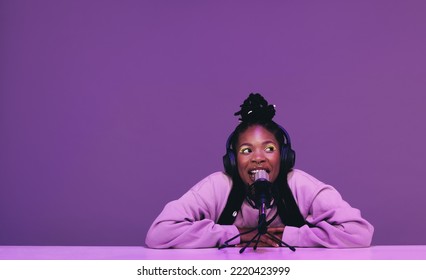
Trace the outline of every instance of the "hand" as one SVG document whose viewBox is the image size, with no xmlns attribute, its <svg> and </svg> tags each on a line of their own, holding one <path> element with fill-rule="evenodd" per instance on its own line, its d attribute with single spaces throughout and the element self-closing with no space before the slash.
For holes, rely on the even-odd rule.
<svg viewBox="0 0 426 280">
<path fill-rule="evenodd" d="M 263 234 L 259 240 L 259 242 L 257 246 L 262 247 L 279 247 L 279 244 L 273 239 L 272 239 L 269 235 Z M 282 240 L 283 230 L 284 232 L 284 227 L 272 227 L 267 229 L 267 232 L 275 236 L 278 240 Z M 257 230 L 241 236 L 240 237 L 240 245 L 245 245 L 245 243 L 249 242 L 258 232 Z M 249 228 L 238 228 L 239 232 L 241 233 L 246 232 L 250 230 Z M 257 243 L 253 242 L 248 246 L 253 246 Z"/>
</svg>

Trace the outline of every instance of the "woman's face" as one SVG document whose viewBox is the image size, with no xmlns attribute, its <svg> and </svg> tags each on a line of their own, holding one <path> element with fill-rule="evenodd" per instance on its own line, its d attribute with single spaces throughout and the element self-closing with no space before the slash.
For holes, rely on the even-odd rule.
<svg viewBox="0 0 426 280">
<path fill-rule="evenodd" d="M 253 125 L 239 135 L 236 148 L 237 158 L 237 165 L 239 174 L 243 182 L 249 185 L 254 184 L 255 172 L 262 169 L 268 173 L 270 182 L 274 182 L 278 176 L 280 169 L 280 161 L 281 163 L 279 144 L 277 140 L 273 134 L 263 127 L 259 125 Z"/>
</svg>

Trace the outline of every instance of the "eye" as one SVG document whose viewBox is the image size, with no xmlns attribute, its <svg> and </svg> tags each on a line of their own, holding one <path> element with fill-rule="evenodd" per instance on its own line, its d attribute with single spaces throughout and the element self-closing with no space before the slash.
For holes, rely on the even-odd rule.
<svg viewBox="0 0 426 280">
<path fill-rule="evenodd" d="M 268 152 L 274 152 L 276 150 L 276 146 L 271 144 L 269 146 L 268 144 L 265 148 L 265 151 Z"/>
<path fill-rule="evenodd" d="M 248 154 L 253 151 L 249 148 L 247 147 L 241 147 L 239 152 L 242 154 Z"/>
</svg>

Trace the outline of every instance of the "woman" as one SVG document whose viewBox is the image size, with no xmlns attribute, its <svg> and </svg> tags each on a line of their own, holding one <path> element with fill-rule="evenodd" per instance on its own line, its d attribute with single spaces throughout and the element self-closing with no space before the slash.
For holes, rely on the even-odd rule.
<svg viewBox="0 0 426 280">
<path fill-rule="evenodd" d="M 227 144 L 227 152 L 223 159 L 226 172 L 213 173 L 198 183 L 179 199 L 168 203 L 149 229 L 146 239 L 147 246 L 153 248 L 191 248 L 216 247 L 224 244 L 235 245 L 248 243 L 257 233 L 259 218 L 259 209 L 255 205 L 255 191 L 253 185 L 259 173 L 266 174 L 267 180 L 272 183 L 268 193 L 271 198 L 266 210 L 267 230 L 270 234 L 261 234 L 258 246 L 269 246 L 278 247 L 281 240 L 287 244 L 298 247 L 323 247 L 334 248 L 363 247 L 370 246 L 374 229 L 372 225 L 362 218 L 359 210 L 351 207 L 332 186 L 327 185 L 301 170 L 293 169 L 295 154 L 291 147 L 290 139 L 286 131 L 272 120 L 276 110 L 259 94 L 251 94 L 241 106 L 241 110 L 234 114 L 240 116 L 240 123 L 228 139 Z M 254 229 L 251 233 L 241 234 Z"/>
</svg>

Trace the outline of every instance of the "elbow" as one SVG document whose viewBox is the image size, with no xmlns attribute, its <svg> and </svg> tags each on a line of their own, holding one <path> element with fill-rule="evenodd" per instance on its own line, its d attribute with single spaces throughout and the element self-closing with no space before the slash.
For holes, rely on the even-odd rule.
<svg viewBox="0 0 426 280">
<path fill-rule="evenodd" d="M 156 229 L 152 227 L 148 230 L 145 240 L 145 244 L 148 248 L 157 249 L 162 249 L 169 248 L 169 246 L 167 246 L 167 242 L 164 240 L 164 236 L 158 230 L 154 230 Z"/>
<path fill-rule="evenodd" d="M 366 231 L 364 239 L 364 247 L 368 247 L 371 246 L 374 232 L 374 227 L 370 225 L 370 226 Z"/>
<path fill-rule="evenodd" d="M 148 231 L 145 239 L 145 243 L 148 248 L 157 249 L 183 248 L 184 248 L 184 242 L 181 240 L 185 237 L 184 231 L 180 231 L 178 228 L 174 227 L 167 223 L 162 222 L 158 223 L 154 223 Z"/>
<path fill-rule="evenodd" d="M 353 234 L 353 239 L 351 243 L 352 243 L 350 247 L 359 247 L 357 248 L 366 247 L 370 247 L 372 242 L 374 230 L 373 226 L 369 224 L 367 224 L 367 225 L 360 228 L 359 228 L 357 232 Z"/>
<path fill-rule="evenodd" d="M 161 248 L 159 244 L 152 239 L 147 236 L 145 239 L 145 245 L 149 248 L 156 249 Z"/>
<path fill-rule="evenodd" d="M 164 249 L 171 248 L 171 247 L 157 239 L 147 236 L 145 240 L 145 244 L 148 248 L 155 249 Z"/>
<path fill-rule="evenodd" d="M 149 248 L 160 248 L 158 247 L 159 245 L 152 236 L 152 235 L 149 230 L 148 232 L 145 239 L 145 245 Z"/>
<path fill-rule="evenodd" d="M 350 243 L 347 247 L 358 248 L 362 248 L 369 247 L 371 246 L 372 238 L 372 237 L 363 236 L 358 238 L 357 239 Z"/>
</svg>

